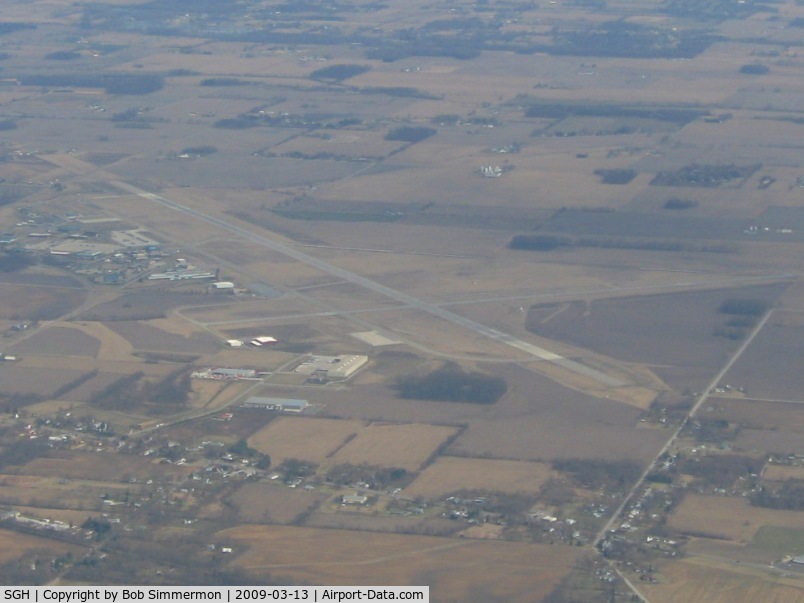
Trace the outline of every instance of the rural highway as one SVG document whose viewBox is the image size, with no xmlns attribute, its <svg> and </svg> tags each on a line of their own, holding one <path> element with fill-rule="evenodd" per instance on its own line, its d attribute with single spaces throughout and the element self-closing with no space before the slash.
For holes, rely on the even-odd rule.
<svg viewBox="0 0 804 603">
<path fill-rule="evenodd" d="M 495 329 L 486 326 L 403 292 L 386 286 L 317 258 L 291 246 L 257 234 L 235 224 L 204 213 L 161 196 L 154 194 L 122 181 L 113 181 L 108 183 L 119 189 L 233 233 L 243 239 L 259 245 L 313 267 L 325 273 L 402 303 L 410 307 L 427 313 L 523 352 L 536 359 L 553 363 L 575 373 L 592 379 L 606 386 L 613 387 L 625 385 L 623 382 L 606 374 Z"/>
<path fill-rule="evenodd" d="M 754 328 L 749 335 L 698 397 L 693 407 L 685 418 L 676 429 L 666 443 L 643 472 L 641 476 L 624 498 L 622 503 L 613 514 L 609 520 L 598 533 L 594 541 L 596 546 L 602 542 L 614 523 L 620 519 L 622 512 L 640 489 L 648 475 L 655 467 L 658 461 L 674 444 L 690 419 L 694 417 L 701 406 L 710 396 L 711 392 L 716 388 L 726 374 L 750 345 L 773 314 L 773 310 L 769 310 Z"/>
<path fill-rule="evenodd" d="M 693 407 L 662 448 L 648 465 L 637 481 L 625 496 L 622 502 L 596 536 L 593 542 L 594 547 L 599 550 L 599 546 L 611 529 L 613 525 L 621 519 L 623 511 L 642 487 L 647 477 L 654 469 L 659 460 L 674 444 L 684 428 L 728 372 L 750 345 L 768 321 L 774 310 L 769 310 L 722 368 L 698 397 Z M 647 599 L 638 589 L 616 566 L 611 565 L 631 590 L 638 596 L 643 603 L 650 603 Z"/>
</svg>

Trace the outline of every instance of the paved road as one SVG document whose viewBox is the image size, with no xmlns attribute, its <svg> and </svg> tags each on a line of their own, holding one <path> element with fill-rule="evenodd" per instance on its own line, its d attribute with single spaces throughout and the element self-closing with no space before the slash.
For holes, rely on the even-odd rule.
<svg viewBox="0 0 804 603">
<path fill-rule="evenodd" d="M 596 536 L 593 542 L 596 548 L 604 539 L 615 523 L 621 520 L 622 512 L 642 487 L 649 473 L 654 470 L 659 459 L 671 448 L 690 419 L 694 417 L 701 405 L 709 398 L 711 393 L 718 385 L 725 375 L 742 355 L 765 325 L 774 311 L 770 310 L 766 314 L 725 365 L 711 381 L 698 398 L 685 419 L 681 423 L 644 471 L 638 480 L 629 491 L 622 502 Z M 643 603 L 649 603 L 647 597 L 612 563 L 613 568 L 626 584 Z"/>
<path fill-rule="evenodd" d="M 643 485 L 649 473 L 654 470 L 659 459 L 671 448 L 690 419 L 694 417 L 701 406 L 710 396 L 711 392 L 716 388 L 725 375 L 742 355 L 759 333 L 772 315 L 773 310 L 769 310 L 722 368 L 698 397 L 694 405 L 688 414 L 644 471 L 638 480 L 624 498 L 622 504 L 618 507 L 609 520 L 601 529 L 596 536 L 594 541 L 595 545 L 600 544 L 613 525 L 620 519 L 623 511 Z"/>
<path fill-rule="evenodd" d="M 317 258 L 298 249 L 253 232 L 228 221 L 209 215 L 156 194 L 148 192 L 130 184 L 120 181 L 113 181 L 109 183 L 119 189 L 151 201 L 225 230 L 237 235 L 244 240 L 254 243 L 313 267 L 325 273 L 402 303 L 406 305 L 470 330 L 485 337 L 521 351 L 533 358 L 554 363 L 577 374 L 594 379 L 604 385 L 614 387 L 624 385 L 623 382 L 606 374 L 495 329 L 486 326 L 403 292 L 386 286 Z"/>
</svg>

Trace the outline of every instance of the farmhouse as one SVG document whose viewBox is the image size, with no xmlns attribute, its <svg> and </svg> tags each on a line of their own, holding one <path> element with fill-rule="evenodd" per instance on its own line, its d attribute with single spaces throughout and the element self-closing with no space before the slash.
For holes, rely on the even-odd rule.
<svg viewBox="0 0 804 603">
<path fill-rule="evenodd" d="M 276 398 L 258 397 L 254 396 L 247 399 L 243 404 L 244 407 L 253 408 L 259 408 L 267 410 L 273 410 L 285 412 L 291 412 L 300 413 L 309 406 L 309 402 L 305 400 Z"/>
</svg>

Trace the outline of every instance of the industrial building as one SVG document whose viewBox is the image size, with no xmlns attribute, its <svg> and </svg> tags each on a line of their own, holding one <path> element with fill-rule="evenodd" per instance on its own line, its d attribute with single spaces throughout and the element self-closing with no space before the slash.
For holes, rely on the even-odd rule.
<svg viewBox="0 0 804 603">
<path fill-rule="evenodd" d="M 213 279 L 217 278 L 216 274 L 211 272 L 184 270 L 177 270 L 163 273 L 155 273 L 148 276 L 148 280 L 169 280 L 173 281 L 190 280 L 198 280 Z"/>
<path fill-rule="evenodd" d="M 368 500 L 367 496 L 356 493 L 352 493 L 343 495 L 342 494 L 341 500 L 342 505 L 365 505 Z"/>
<path fill-rule="evenodd" d="M 253 369 L 231 368 L 215 367 L 217 368 L 209 368 L 193 372 L 191 375 L 194 378 L 227 380 L 240 379 L 258 379 L 257 371 Z"/>
<path fill-rule="evenodd" d="M 243 404 L 244 407 L 251 408 L 259 408 L 267 410 L 273 410 L 285 412 L 291 412 L 300 413 L 310 406 L 308 400 L 291 399 L 275 398 L 259 397 L 255 396 L 247 399 Z"/>
<path fill-rule="evenodd" d="M 272 337 L 268 336 L 258 336 L 250 341 L 251 345 L 256 347 L 269 346 L 277 344 L 278 340 Z"/>
<path fill-rule="evenodd" d="M 212 378 L 229 379 L 256 378 L 257 374 L 254 369 L 222 368 L 214 368 L 210 370 Z"/>
<path fill-rule="evenodd" d="M 364 355 L 343 355 L 341 356 L 311 356 L 305 360 L 296 368 L 294 372 L 315 377 L 323 377 L 329 379 L 345 379 L 351 376 L 368 362 L 368 357 Z"/>
</svg>

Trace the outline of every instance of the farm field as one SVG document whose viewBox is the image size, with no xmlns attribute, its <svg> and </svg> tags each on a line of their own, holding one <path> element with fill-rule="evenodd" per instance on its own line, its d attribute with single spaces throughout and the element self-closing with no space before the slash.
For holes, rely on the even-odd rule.
<svg viewBox="0 0 804 603">
<path fill-rule="evenodd" d="M 796 367 L 796 359 L 804 329 L 800 315 L 778 311 L 772 316 L 771 321 L 746 352 L 724 378 L 746 389 L 746 397 L 771 400 L 802 400 L 801 392 L 804 387 L 804 379 Z"/>
<path fill-rule="evenodd" d="M 759 571 L 742 568 L 738 565 L 730 565 L 691 559 L 672 563 L 662 568 L 662 574 L 666 582 L 654 585 L 644 585 L 644 591 L 651 601 L 664 602 L 697 600 L 717 603 L 735 601 L 744 602 L 760 600 L 775 603 L 796 603 L 804 600 L 804 592 L 797 580 L 766 576 Z"/>
<path fill-rule="evenodd" d="M 220 344 L 209 333 L 194 333 L 189 336 L 169 332 L 150 325 L 132 321 L 119 321 L 104 324 L 111 330 L 128 340 L 135 349 L 141 350 L 175 352 L 180 353 L 205 354 L 212 353 L 218 350 Z"/>
<path fill-rule="evenodd" d="M 4 564 L 12 561 L 20 557 L 29 555 L 32 552 L 54 554 L 64 554 L 69 552 L 73 554 L 80 554 L 82 547 L 56 542 L 51 539 L 22 534 L 11 530 L 0 528 L 0 541 L 3 545 L 0 555 L 0 563 Z"/>
<path fill-rule="evenodd" d="M 568 340 L 572 343 L 633 362 L 637 361 L 657 365 L 657 373 L 661 376 L 665 366 L 675 367 L 704 366 L 714 368 L 722 364 L 736 345 L 726 338 L 713 335 L 714 331 L 729 319 L 717 311 L 724 300 L 735 298 L 761 299 L 771 301 L 781 293 L 782 289 L 754 287 L 662 295 L 656 295 L 596 301 L 590 304 L 578 303 L 531 307 L 528 318 L 528 328 L 538 334 L 560 340 Z M 585 326 L 581 331 L 575 329 L 579 322 Z"/>
<path fill-rule="evenodd" d="M 57 288 L 45 286 L 29 286 L 5 283 L 0 283 L 0 295 L 3 301 L 0 305 L 0 318 L 10 320 L 18 320 L 29 317 L 44 320 L 56 318 L 76 308 L 85 298 L 85 293 L 74 287 L 65 288 L 61 287 Z M 25 308 L 25 313 L 21 312 L 21 308 Z"/>
<path fill-rule="evenodd" d="M 510 391 L 494 410 L 480 420 L 472 421 L 467 428 L 445 452 L 449 454 L 537 461 L 558 458 L 604 458 L 608 459 L 643 458 L 666 436 L 661 430 L 637 430 L 641 413 L 639 409 L 603 398 L 591 396 L 565 388 L 544 377 L 538 377 L 518 367 L 506 373 Z"/>
<path fill-rule="evenodd" d="M 81 320 L 94 321 L 109 321 L 155 319 L 164 317 L 167 311 L 176 308 L 186 306 L 194 306 L 213 305 L 216 300 L 209 295 L 187 293 L 151 292 L 145 290 L 134 293 L 126 293 L 113 300 L 93 307 L 79 317 Z"/>
<path fill-rule="evenodd" d="M 558 475 L 543 464 L 514 461 L 478 459 L 442 456 L 434 463 L 425 469 L 415 481 L 403 491 L 405 496 L 414 497 L 436 498 L 461 490 L 473 490 L 494 491 L 515 493 L 520 492 L 537 493 L 546 480 Z"/>
<path fill-rule="evenodd" d="M 791 405 L 784 402 L 731 398 L 715 398 L 723 410 L 723 418 L 740 424 L 748 429 L 778 432 L 789 432 L 795 434 L 804 434 L 804 419 L 798 412 L 791 412 Z"/>
<path fill-rule="evenodd" d="M 144 480 L 152 478 L 168 482 L 177 481 L 185 475 L 186 471 L 180 467 L 172 467 L 168 465 L 158 465 L 158 461 L 137 456 L 117 455 L 103 455 L 103 463 L 99 463 L 98 453 L 92 453 L 72 451 L 60 454 L 58 458 L 43 458 L 35 459 L 22 467 L 23 474 L 35 476 L 48 476 L 57 475 L 68 480 L 87 480 L 101 482 L 110 482 L 117 485 L 136 480 Z"/>
<path fill-rule="evenodd" d="M 97 357 L 102 343 L 95 338 L 74 329 L 53 326 L 40 332 L 25 341 L 13 346 L 13 351 L 18 354 L 32 354 L 55 355 L 59 356 L 70 355 L 92 357 Z"/>
<path fill-rule="evenodd" d="M 557 549 L 541 545 L 445 539 L 431 537 L 362 533 L 340 530 L 250 525 L 219 532 L 218 537 L 246 550 L 235 559 L 234 565 L 252 575 L 281 574 L 303 582 L 320 582 L 330 584 L 378 584 L 398 585 L 428 583 L 431 587 L 431 596 L 438 600 L 482 601 L 491 596 L 498 600 L 526 602 L 546 596 L 566 572 L 566 567 L 581 554 L 573 549 Z"/>
<path fill-rule="evenodd" d="M 237 489 L 227 500 L 236 507 L 239 521 L 245 523 L 289 524 L 321 503 L 326 497 L 318 492 L 309 492 L 302 489 L 290 489 L 283 484 L 262 483 L 264 484 L 246 484 Z"/>
<path fill-rule="evenodd" d="M 351 438 L 365 428 L 366 424 L 362 421 L 316 418 L 280 417 L 249 438 L 249 445 L 262 452 L 269 454 L 274 462 L 278 463 L 285 459 L 292 458 L 319 464 L 324 462 Z"/>
<path fill-rule="evenodd" d="M 771 481 L 783 481 L 789 479 L 793 479 L 804 480 L 804 466 L 767 465 L 764 470 L 763 475 L 764 478 Z"/>
<path fill-rule="evenodd" d="M 419 470 L 436 452 L 439 447 L 459 430 L 453 427 L 419 424 L 384 424 L 372 423 L 357 432 L 356 437 L 347 442 L 331 456 L 333 463 L 373 464 L 385 467 L 399 467 L 411 471 Z"/>
<path fill-rule="evenodd" d="M 337 464 L 344 463 L 399 467 L 412 471 L 418 470 L 443 442 L 456 432 L 455 428 L 421 424 L 390 424 L 370 423 L 352 420 L 282 417 L 249 438 L 250 445 L 279 461 L 290 458 L 318 463 Z"/>
<path fill-rule="evenodd" d="M 33 476 L 0 475 L 0 501 L 7 506 L 40 506 L 46 508 L 79 509 L 93 514 L 101 511 L 103 507 L 102 496 L 110 494 L 123 494 L 128 485 L 100 481 L 72 482 L 68 484 L 60 484 L 58 478 L 51 476 L 45 477 Z"/>
<path fill-rule="evenodd" d="M 744 543 L 750 543 L 757 531 L 764 526 L 795 528 L 799 526 L 800 517 L 797 512 L 766 509 L 753 506 L 744 498 L 688 495 L 680 507 L 671 516 L 668 523 L 673 528 L 689 534 Z"/>
</svg>

